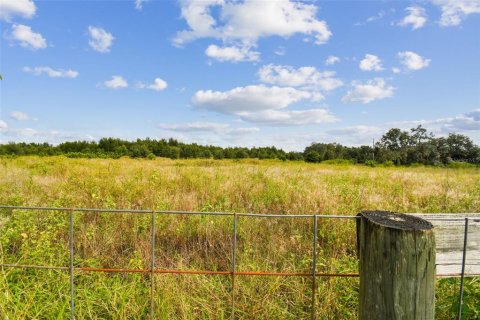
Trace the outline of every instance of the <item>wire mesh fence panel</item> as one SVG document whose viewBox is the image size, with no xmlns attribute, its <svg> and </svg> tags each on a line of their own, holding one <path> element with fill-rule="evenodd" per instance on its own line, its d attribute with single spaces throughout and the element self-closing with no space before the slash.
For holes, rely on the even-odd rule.
<svg viewBox="0 0 480 320">
<path fill-rule="evenodd" d="M 213 212 L 48 208 L 0 206 L 0 314 L 12 319 L 21 318 L 94 318 L 135 319 L 157 318 L 202 319 L 247 319 L 270 318 L 295 319 L 348 319 L 357 317 L 359 279 L 356 250 L 356 216 L 262 214 Z M 478 316 L 478 278 L 464 278 L 461 286 L 459 279 L 444 279 L 437 282 L 437 289 L 452 295 L 437 295 L 437 315 L 449 318 L 463 315 L 464 319 Z M 465 248 L 471 247 L 471 240 L 465 242 Z"/>
</svg>

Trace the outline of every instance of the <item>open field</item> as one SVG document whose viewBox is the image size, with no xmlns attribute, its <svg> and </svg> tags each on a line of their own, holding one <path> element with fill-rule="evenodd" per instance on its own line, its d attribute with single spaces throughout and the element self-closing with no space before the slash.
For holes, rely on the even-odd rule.
<svg viewBox="0 0 480 320">
<path fill-rule="evenodd" d="M 363 166 L 329 165 L 260 160 L 135 160 L 69 159 L 61 157 L 20 157 L 0 159 L 0 204 L 38 206 L 213 211 L 295 214 L 304 213 L 353 215 L 363 210 L 374 209 L 408 212 L 480 212 L 480 168 L 450 169 L 428 167 L 406 167 L 372 168 Z M 150 238 L 150 215 L 94 213 L 80 213 L 75 215 L 75 266 L 118 268 L 149 268 Z M 232 219 L 227 217 L 183 216 L 158 216 L 156 223 L 156 266 L 169 269 L 230 270 Z M 241 217 L 239 221 L 237 259 L 239 271 L 265 271 L 310 272 L 312 260 L 312 221 L 308 219 L 265 219 Z M 68 215 L 63 213 L 0 210 L 0 262 L 5 263 L 36 264 L 68 266 Z M 0 275 L 0 318 L 65 319 L 69 314 L 69 276 L 67 271 L 4 269 Z M 148 316 L 150 285 L 149 276 L 140 274 L 77 273 L 75 278 L 76 288 L 76 311 L 78 319 L 142 319 Z M 231 283 L 229 276 L 157 274 L 155 278 L 155 309 L 159 319 L 225 319 L 230 317 Z M 311 282 L 310 278 L 250 277 L 236 277 L 236 316 L 240 319 L 302 319 L 310 317 L 310 300 Z M 317 272 L 357 272 L 354 222 L 319 220 Z M 323 278 L 318 280 L 317 311 L 318 319 L 351 319 L 357 316 L 358 278 Z M 437 281 L 436 318 L 451 319 L 455 317 L 458 289 L 457 278 Z M 466 282 L 464 319 L 480 319 L 480 278 L 473 278 Z"/>
</svg>

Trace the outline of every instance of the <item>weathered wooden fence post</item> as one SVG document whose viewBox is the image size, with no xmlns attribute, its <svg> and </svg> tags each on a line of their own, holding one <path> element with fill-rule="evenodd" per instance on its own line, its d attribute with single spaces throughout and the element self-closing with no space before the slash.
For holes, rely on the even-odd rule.
<svg viewBox="0 0 480 320">
<path fill-rule="evenodd" d="M 376 320 L 374 319 L 434 320 L 435 288 L 435 243 L 432 224 L 420 218 L 408 215 L 383 211 L 366 211 L 359 214 L 361 218 L 357 220 L 357 236 L 359 257 L 360 287 L 359 319 Z"/>
</svg>

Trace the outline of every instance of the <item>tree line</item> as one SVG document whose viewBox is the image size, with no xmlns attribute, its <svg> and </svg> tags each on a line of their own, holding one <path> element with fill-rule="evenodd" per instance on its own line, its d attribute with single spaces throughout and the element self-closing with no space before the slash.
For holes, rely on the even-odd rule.
<svg viewBox="0 0 480 320">
<path fill-rule="evenodd" d="M 43 156 L 62 155 L 73 158 L 119 158 L 125 156 L 136 158 L 149 158 L 162 157 L 174 159 L 190 159 L 194 158 L 215 159 L 242 159 L 247 158 L 288 160 L 312 162 L 338 162 L 393 165 L 410 165 L 414 164 L 435 165 L 446 165 L 454 163 L 461 163 L 480 164 L 480 148 L 468 136 L 452 133 L 445 137 L 436 137 L 420 125 L 407 131 L 396 128 L 388 130 L 375 145 L 369 146 L 350 147 L 335 143 L 313 143 L 301 152 L 288 152 L 275 147 L 228 147 L 224 148 L 216 146 L 183 143 L 175 139 L 166 139 L 156 140 L 147 138 L 128 141 L 115 138 L 103 138 L 98 141 L 80 141 L 66 142 L 56 145 L 45 143 L 23 143 L 25 142 L 0 144 L 0 155 L 18 156 L 23 155 L 38 155 Z"/>
</svg>

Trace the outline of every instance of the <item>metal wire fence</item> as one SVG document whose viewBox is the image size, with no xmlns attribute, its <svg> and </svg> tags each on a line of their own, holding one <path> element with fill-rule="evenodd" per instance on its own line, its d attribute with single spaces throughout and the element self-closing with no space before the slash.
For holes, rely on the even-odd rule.
<svg viewBox="0 0 480 320">
<path fill-rule="evenodd" d="M 0 205 L 0 209 L 39 211 L 68 212 L 69 218 L 69 266 L 56 266 L 13 264 L 0 263 L 0 267 L 6 268 L 44 269 L 69 271 L 70 281 L 70 319 L 75 319 L 75 286 L 74 271 L 116 273 L 141 273 L 150 275 L 150 285 L 149 310 L 150 318 L 154 320 L 154 274 L 161 274 L 219 275 L 231 276 L 231 318 L 235 320 L 235 304 L 236 300 L 235 293 L 235 277 L 240 276 L 269 276 L 292 277 L 308 277 L 312 279 L 311 294 L 311 319 L 316 319 L 317 277 L 359 277 L 359 273 L 323 273 L 317 272 L 317 249 L 318 219 L 356 220 L 361 217 L 342 215 L 308 214 L 265 214 L 245 213 L 211 212 L 153 210 L 104 209 L 90 208 L 62 208 L 44 207 L 10 206 Z M 147 214 L 151 216 L 151 236 L 150 269 L 74 267 L 74 215 L 81 212 L 88 213 L 105 213 L 120 214 L 124 213 L 135 214 Z M 231 239 L 232 252 L 230 270 L 217 271 L 203 270 L 158 269 L 155 265 L 156 215 L 197 215 L 228 216 L 232 218 L 233 224 Z M 312 220 L 312 232 L 313 236 L 312 249 L 312 263 L 310 272 L 275 272 L 237 271 L 237 230 L 239 217 L 272 218 L 307 218 Z M 461 274 L 437 274 L 437 277 L 454 276 L 460 276 L 460 283 L 458 313 L 458 319 L 462 319 L 462 308 L 464 288 L 465 266 L 467 247 L 468 224 L 469 218 L 434 218 L 429 220 L 464 221 L 464 239 Z"/>
</svg>

